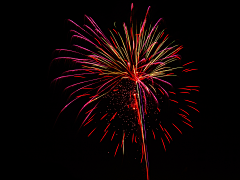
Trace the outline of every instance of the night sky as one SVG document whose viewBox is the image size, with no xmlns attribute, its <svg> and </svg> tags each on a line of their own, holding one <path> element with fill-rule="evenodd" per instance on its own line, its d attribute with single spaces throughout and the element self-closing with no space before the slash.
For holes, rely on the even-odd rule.
<svg viewBox="0 0 240 180">
<path fill-rule="evenodd" d="M 34 77 L 34 81 L 31 81 L 29 89 L 30 98 L 29 109 L 30 120 L 25 140 L 24 152 L 28 163 L 25 169 L 26 175 L 32 178 L 69 179 L 91 180 L 95 179 L 128 180 L 145 180 L 144 163 L 140 164 L 139 159 L 132 156 L 139 154 L 140 149 L 134 154 L 138 146 L 126 147 L 126 155 L 122 158 L 121 148 L 114 159 L 113 155 L 117 144 L 111 142 L 108 137 L 99 143 L 101 133 L 86 137 L 90 132 L 81 131 L 76 135 L 79 123 L 73 124 L 76 114 L 76 106 L 65 112 L 56 125 L 55 129 L 52 129 L 56 117 L 65 104 L 65 100 L 57 86 L 54 90 L 49 83 L 56 77 L 60 75 L 61 71 L 56 65 L 48 71 L 49 65 L 53 57 L 53 50 L 60 48 L 69 48 L 70 43 L 69 28 L 65 20 L 70 19 L 82 26 L 84 22 L 84 14 L 90 16 L 107 35 L 108 28 L 112 28 L 115 21 L 120 29 L 123 22 L 129 23 L 131 1 L 125 2 L 93 2 L 87 1 L 83 3 L 75 2 L 43 4 L 35 5 L 34 7 L 40 6 L 37 11 L 31 10 L 34 19 L 29 26 L 28 33 L 32 38 L 28 53 L 30 57 L 31 73 Z M 165 25 L 171 37 L 179 40 L 184 47 L 179 53 L 186 62 L 195 61 L 193 68 L 198 68 L 199 72 L 190 77 L 186 77 L 192 84 L 200 86 L 200 93 L 194 93 L 193 99 L 199 100 L 197 106 L 201 113 L 193 115 L 192 120 L 193 129 L 187 126 L 182 127 L 182 134 L 172 128 L 173 140 L 169 145 L 166 141 L 166 153 L 160 139 L 148 140 L 149 152 L 149 166 L 150 180 L 186 179 L 217 179 L 221 177 L 225 179 L 236 179 L 234 172 L 239 167 L 235 165 L 235 158 L 233 140 L 228 137 L 235 137 L 225 124 L 218 114 L 222 110 L 215 108 L 213 104 L 217 98 L 211 94 L 215 94 L 213 82 L 215 78 L 210 69 L 210 62 L 205 51 L 208 47 L 206 33 L 208 24 L 205 19 L 204 8 L 200 10 L 198 3 L 190 4 L 180 2 L 176 3 L 156 1 L 144 1 L 144 3 L 137 1 L 134 5 L 137 18 L 143 20 L 149 5 L 150 7 L 150 20 L 155 24 L 160 17 L 164 19 Z M 208 60 L 209 67 L 205 67 Z M 64 66 L 60 63 L 59 68 Z"/>
</svg>

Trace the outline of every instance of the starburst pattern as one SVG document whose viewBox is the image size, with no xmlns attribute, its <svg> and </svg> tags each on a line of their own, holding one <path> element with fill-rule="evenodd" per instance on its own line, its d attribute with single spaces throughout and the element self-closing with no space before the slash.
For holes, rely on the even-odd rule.
<svg viewBox="0 0 240 180">
<path fill-rule="evenodd" d="M 159 119 L 155 118 L 171 105 L 172 111 L 174 110 L 183 123 L 192 127 L 187 108 L 199 112 L 193 105 L 196 103 L 187 99 L 179 99 L 179 94 L 187 95 L 194 91 L 199 91 L 199 86 L 187 86 L 175 89 L 172 84 L 166 80 L 178 75 L 180 73 L 185 73 L 197 70 L 186 68 L 194 61 L 181 65 L 181 57 L 178 53 L 183 47 L 180 45 L 174 45 L 175 41 L 168 42 L 169 36 L 164 34 L 166 30 L 158 31 L 162 18 L 159 19 L 153 27 L 147 25 L 147 18 L 149 11 L 149 6 L 144 20 L 139 27 L 133 25 L 132 14 L 130 17 L 130 28 L 123 22 L 124 37 L 114 28 L 110 33 L 110 39 L 107 38 L 91 17 L 86 16 L 92 27 L 86 25 L 82 28 L 71 20 L 67 20 L 74 25 L 77 30 L 70 30 L 73 35 L 71 40 L 76 42 L 80 40 L 86 41 L 95 50 L 91 50 L 76 43 L 72 45 L 72 50 L 62 49 L 56 49 L 73 55 L 73 57 L 57 57 L 51 62 L 62 60 L 74 62 L 77 68 L 65 71 L 61 76 L 54 79 L 52 83 L 56 82 L 62 79 L 72 79 L 77 80 L 63 90 L 71 92 L 68 98 L 68 102 L 59 114 L 59 115 L 75 101 L 84 99 L 86 102 L 79 110 L 76 119 L 77 120 L 80 114 L 85 114 L 79 129 L 95 121 L 104 121 L 106 125 L 101 138 L 100 143 L 109 133 L 111 127 L 113 130 L 109 138 L 112 142 L 115 136 L 122 135 L 122 140 L 117 146 L 113 156 L 115 156 L 119 148 L 123 148 L 124 154 L 124 141 L 128 138 L 134 143 L 139 143 L 142 147 L 142 155 L 141 162 L 144 158 L 146 165 L 147 179 L 149 178 L 148 171 L 148 158 L 146 140 L 146 132 L 150 133 L 155 140 L 159 134 L 156 130 L 163 131 L 160 137 L 164 150 L 166 150 L 166 146 L 164 138 L 169 144 L 172 138 Z M 95 120 L 94 118 L 98 108 L 101 104 L 106 107 L 105 111 L 102 115 L 101 119 Z M 173 127 L 182 134 L 182 131 L 177 127 L 176 123 L 172 123 Z M 88 136 L 92 135 L 97 127 L 94 127 Z M 185 104 L 185 109 L 178 104 Z M 153 127 L 150 131 L 149 124 Z M 130 10 L 133 11 L 133 3 Z"/>
</svg>

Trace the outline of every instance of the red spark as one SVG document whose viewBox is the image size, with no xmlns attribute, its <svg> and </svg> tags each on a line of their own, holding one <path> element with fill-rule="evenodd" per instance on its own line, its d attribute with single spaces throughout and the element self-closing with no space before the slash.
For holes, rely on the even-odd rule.
<svg viewBox="0 0 240 180">
<path fill-rule="evenodd" d="M 182 93 L 191 94 L 189 92 L 179 92 Z"/>
<path fill-rule="evenodd" d="M 168 73 L 170 74 L 166 74 L 166 76 L 173 75 L 175 73 Z"/>
<path fill-rule="evenodd" d="M 152 132 L 155 140 L 155 135 L 153 129 Z"/>
<path fill-rule="evenodd" d="M 95 38 L 94 38 L 99 44 L 101 47 L 101 43 Z"/>
<path fill-rule="evenodd" d="M 113 39 L 111 38 L 113 37 L 110 37 L 116 48 L 117 48 L 117 47 Z"/>
<path fill-rule="evenodd" d="M 107 130 L 100 141 L 101 142 L 103 138 L 104 138 L 108 131 Z"/>
<path fill-rule="evenodd" d="M 164 95 L 164 92 L 159 88 L 158 88 L 163 95 Z"/>
<path fill-rule="evenodd" d="M 109 113 L 107 113 L 99 120 L 101 120 Z"/>
<path fill-rule="evenodd" d="M 165 132 L 167 133 L 171 140 L 172 140 L 171 136 L 170 135 L 166 129 L 164 127 Z"/>
<path fill-rule="evenodd" d="M 93 119 L 93 117 L 94 115 L 87 121 L 88 122 L 83 125 L 85 126 L 90 123 Z"/>
<path fill-rule="evenodd" d="M 177 88 L 179 89 L 190 90 L 191 92 L 191 89 L 183 88 Z"/>
<path fill-rule="evenodd" d="M 170 145 L 170 141 L 165 133 L 164 134 L 166 137 Z"/>
<path fill-rule="evenodd" d="M 110 120 L 111 122 L 112 120 L 113 118 L 114 120 L 115 115 L 116 117 L 117 111 Z"/>
<path fill-rule="evenodd" d="M 181 72 L 189 72 L 195 70 L 199 70 L 197 69 L 185 69 Z"/>
<path fill-rule="evenodd" d="M 114 136 L 116 131 L 115 130 L 112 136 L 111 140 L 111 142 Z"/>
<path fill-rule="evenodd" d="M 165 150 L 166 153 L 166 150 L 164 142 L 162 138 L 161 138 L 163 145 L 163 146 Z"/>
<path fill-rule="evenodd" d="M 110 122 L 106 128 L 105 128 L 104 132 L 106 132 L 106 131 L 110 125 Z"/>
<path fill-rule="evenodd" d="M 164 131 L 163 128 L 159 122 L 160 128 L 161 126 L 162 131 Z"/>
<path fill-rule="evenodd" d="M 196 61 L 193 61 L 189 62 L 181 66 L 183 66 L 187 65 L 194 62 Z"/>
<path fill-rule="evenodd" d="M 191 90 L 199 92 L 199 90 L 195 89 L 191 89 Z"/>
<path fill-rule="evenodd" d="M 118 35 L 118 34 L 115 29 L 113 29 L 117 35 Z"/>
<path fill-rule="evenodd" d="M 191 122 L 185 115 L 177 113 L 179 114 L 179 115 L 188 121 Z"/>
<path fill-rule="evenodd" d="M 177 101 L 170 99 L 169 100 L 174 102 L 177 103 L 179 103 Z"/>
<path fill-rule="evenodd" d="M 181 122 L 183 122 L 189 126 L 193 128 L 192 126 L 184 121 Z"/>
<path fill-rule="evenodd" d="M 186 111 L 180 108 L 179 109 L 184 112 L 188 115 L 189 115 Z"/>
<path fill-rule="evenodd" d="M 187 105 L 189 107 L 195 110 L 200 113 L 197 109 L 191 106 Z"/>
<path fill-rule="evenodd" d="M 118 143 L 114 156 L 114 158 L 116 154 L 119 146 L 119 145 Z"/>
<path fill-rule="evenodd" d="M 95 129 L 94 128 L 88 136 L 89 137 L 96 128 Z"/>
<path fill-rule="evenodd" d="M 188 100 L 186 100 L 184 101 L 190 102 L 196 104 L 198 103 Z"/>
<path fill-rule="evenodd" d="M 177 128 L 177 126 L 172 123 L 174 125 L 178 130 L 181 134 L 183 133 L 178 129 L 180 128 Z"/>
<path fill-rule="evenodd" d="M 175 92 L 168 91 L 169 93 L 176 94 Z"/>
<path fill-rule="evenodd" d="M 79 97 L 90 95 L 91 94 L 83 94 L 81 95 L 76 96 Z"/>
</svg>

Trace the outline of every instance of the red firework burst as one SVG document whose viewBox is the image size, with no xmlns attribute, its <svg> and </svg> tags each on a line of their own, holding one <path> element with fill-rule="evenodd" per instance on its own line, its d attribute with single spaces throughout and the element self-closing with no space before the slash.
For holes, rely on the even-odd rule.
<svg viewBox="0 0 240 180">
<path fill-rule="evenodd" d="M 63 49 L 57 49 L 56 51 L 62 51 L 66 53 L 70 53 L 74 57 L 57 57 L 51 62 L 62 60 L 68 60 L 75 63 L 77 68 L 65 71 L 61 76 L 54 79 L 52 83 L 56 82 L 62 79 L 72 79 L 76 82 L 64 88 L 64 91 L 72 90 L 68 98 L 68 102 L 59 113 L 57 120 L 60 115 L 69 105 L 78 100 L 82 99 L 87 100 L 79 110 L 76 120 L 82 112 L 85 116 L 78 129 L 95 121 L 103 121 L 107 124 L 104 129 L 100 142 L 110 133 L 109 140 L 113 140 L 117 136 L 121 136 L 121 142 L 119 142 L 114 153 L 114 157 L 120 147 L 124 151 L 124 143 L 128 137 L 132 143 L 140 143 L 142 147 L 142 155 L 141 162 L 144 158 L 146 165 L 147 179 L 149 179 L 148 170 L 148 158 L 146 140 L 146 135 L 148 131 L 152 134 L 154 140 L 160 138 L 166 152 L 166 145 L 163 140 L 170 142 L 172 138 L 162 122 L 155 117 L 163 114 L 168 110 L 174 111 L 182 123 L 192 128 L 191 121 L 189 117 L 192 110 L 199 112 L 194 106 L 195 102 L 185 99 L 190 93 L 199 91 L 199 86 L 186 86 L 179 88 L 174 88 L 173 84 L 169 82 L 172 78 L 176 78 L 179 74 L 191 72 L 198 69 L 193 69 L 187 68 L 193 61 L 181 65 L 181 56 L 177 53 L 184 47 L 180 45 L 174 45 L 174 41 L 168 43 L 169 36 L 165 34 L 165 29 L 159 32 L 158 28 L 163 18 L 160 18 L 152 28 L 147 26 L 147 16 L 149 12 L 149 6 L 144 20 L 139 27 L 133 25 L 132 14 L 130 17 L 130 27 L 123 23 L 125 38 L 122 37 L 115 27 L 111 33 L 110 39 L 107 38 L 91 17 L 86 16 L 92 27 L 86 25 L 82 28 L 71 20 L 67 20 L 74 25 L 76 30 L 71 30 L 72 35 L 72 40 L 84 40 L 96 50 L 91 50 L 78 44 L 73 44 L 71 50 Z M 97 110 L 103 101 L 108 102 L 107 109 L 100 119 L 94 120 Z M 171 125 L 182 134 L 182 132 L 175 122 Z M 96 126 L 89 132 L 88 137 L 94 133 L 97 128 Z M 123 124 L 123 129 L 119 130 L 118 125 Z M 109 128 L 113 129 L 111 135 Z M 133 3 L 130 10 L 133 11 Z M 161 134 L 155 131 L 159 129 Z M 151 132 L 149 129 L 151 123 Z M 119 119 L 122 121 L 115 121 Z"/>
</svg>

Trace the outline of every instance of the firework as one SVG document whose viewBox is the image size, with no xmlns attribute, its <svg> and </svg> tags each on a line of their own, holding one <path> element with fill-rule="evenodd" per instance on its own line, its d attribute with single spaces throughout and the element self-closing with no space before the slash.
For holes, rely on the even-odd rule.
<svg viewBox="0 0 240 180">
<path fill-rule="evenodd" d="M 191 72 L 198 69 L 192 69 L 186 68 L 194 61 L 181 65 L 181 56 L 177 54 L 183 47 L 180 45 L 174 45 L 174 41 L 168 43 L 169 37 L 164 30 L 158 31 L 159 25 L 162 21 L 161 17 L 152 28 L 147 26 L 147 18 L 150 6 L 148 8 L 144 20 L 139 27 L 134 25 L 132 12 L 130 18 L 130 27 L 123 23 L 124 37 L 117 31 L 116 27 L 110 32 L 111 36 L 108 39 L 91 17 L 86 16 L 92 27 L 86 25 L 82 28 L 71 20 L 67 21 L 73 24 L 76 30 L 70 30 L 74 34 L 71 39 L 76 41 L 81 40 L 85 41 L 95 50 L 91 50 L 76 43 L 72 45 L 72 50 L 62 49 L 58 49 L 55 51 L 62 51 L 70 53 L 74 57 L 57 57 L 52 62 L 60 60 L 68 60 L 75 63 L 78 68 L 65 71 L 61 76 L 54 79 L 52 84 L 62 79 L 73 79 L 77 82 L 66 87 L 64 91 L 72 90 L 68 98 L 68 102 L 59 113 L 57 120 L 60 115 L 69 105 L 78 100 L 82 99 L 87 100 L 79 110 L 76 119 L 77 120 L 81 113 L 85 115 L 80 125 L 79 129 L 95 121 L 102 121 L 108 117 L 107 124 L 103 132 L 100 142 L 110 133 L 109 127 L 114 129 L 111 135 L 111 141 L 117 136 L 122 136 L 121 140 L 118 144 L 114 153 L 114 157 L 121 147 L 124 155 L 124 146 L 126 138 L 141 145 L 142 156 L 141 163 L 143 158 L 146 166 L 147 179 L 149 179 L 148 171 L 149 167 L 146 141 L 148 128 L 147 125 L 151 120 L 155 124 L 151 131 L 152 137 L 156 139 L 158 129 L 162 132 L 161 141 L 166 152 L 166 145 L 163 140 L 170 142 L 172 138 L 170 134 L 164 126 L 164 124 L 148 112 L 153 112 L 160 114 L 164 108 L 171 106 L 183 123 L 193 128 L 189 116 L 189 109 L 199 112 L 193 105 L 196 103 L 187 99 L 179 100 L 178 94 L 188 95 L 193 91 L 199 91 L 199 86 L 187 86 L 175 89 L 172 84 L 166 80 L 183 73 Z M 94 117 L 103 101 L 108 104 L 111 111 L 106 110 L 100 119 L 95 120 Z M 123 126 L 122 132 L 119 132 L 117 117 Z M 182 134 L 182 132 L 175 122 L 171 125 Z M 89 132 L 88 137 L 95 133 L 96 127 Z M 184 103 L 186 104 L 185 108 L 178 105 Z M 133 3 L 131 6 L 131 13 L 133 10 Z M 127 114 L 134 114 L 132 116 Z"/>
</svg>

